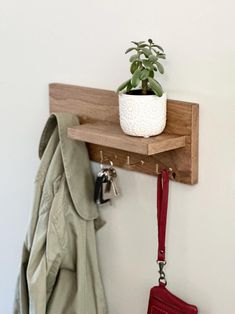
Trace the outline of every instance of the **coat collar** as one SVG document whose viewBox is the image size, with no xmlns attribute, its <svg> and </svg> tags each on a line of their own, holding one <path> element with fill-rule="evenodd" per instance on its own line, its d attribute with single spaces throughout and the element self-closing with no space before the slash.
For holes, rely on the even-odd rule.
<svg viewBox="0 0 235 314">
<path fill-rule="evenodd" d="M 92 220 L 98 218 L 98 212 L 97 207 L 93 201 L 94 186 L 87 149 L 85 143 L 83 142 L 70 139 L 67 135 L 67 128 L 79 125 L 79 121 L 76 116 L 68 113 L 53 113 L 49 118 L 44 128 L 39 145 L 39 157 L 41 159 L 45 151 L 45 149 L 54 130 L 58 125 L 59 141 L 60 141 L 62 158 L 65 171 L 66 179 L 73 203 L 79 215 L 86 220 Z"/>
</svg>

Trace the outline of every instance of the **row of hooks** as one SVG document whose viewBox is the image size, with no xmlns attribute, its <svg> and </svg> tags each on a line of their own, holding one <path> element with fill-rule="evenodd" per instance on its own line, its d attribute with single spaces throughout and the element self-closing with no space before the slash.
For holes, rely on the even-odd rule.
<svg viewBox="0 0 235 314">
<path fill-rule="evenodd" d="M 146 159 L 150 156 L 147 156 L 144 158 L 140 160 L 135 162 L 131 162 L 130 157 L 128 154 L 126 157 L 126 162 L 127 166 L 132 166 L 141 165 L 141 166 L 145 164 L 145 159 Z M 112 167 L 114 164 L 113 160 L 111 160 L 108 158 L 104 157 L 104 155 L 102 150 L 100 150 L 100 163 L 103 164 L 105 162 L 109 162 Z M 159 166 L 156 162 L 155 169 L 157 175 L 161 173 L 160 169 L 159 171 Z M 172 168 L 168 168 L 167 170 L 171 173 L 173 178 L 175 178 L 175 173 Z M 114 157 L 116 159 L 118 158 L 116 154 Z"/>
</svg>

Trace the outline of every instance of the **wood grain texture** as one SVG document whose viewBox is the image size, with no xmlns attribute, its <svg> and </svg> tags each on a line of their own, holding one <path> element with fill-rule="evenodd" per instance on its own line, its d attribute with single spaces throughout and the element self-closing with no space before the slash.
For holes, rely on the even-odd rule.
<svg viewBox="0 0 235 314">
<path fill-rule="evenodd" d="M 74 128 L 68 128 L 68 136 L 73 139 L 95 144 L 106 146 L 119 149 L 124 150 L 128 152 L 133 152 L 146 155 L 151 155 L 162 152 L 167 151 L 185 146 L 185 136 L 179 135 L 175 135 L 167 134 L 163 133 L 158 136 L 147 138 L 136 137 L 125 135 L 121 129 L 119 124 L 112 122 L 100 121 L 92 123 L 86 123 Z"/>
<path fill-rule="evenodd" d="M 125 138 L 125 146 L 121 146 L 124 142 L 116 137 L 115 148 L 109 147 L 113 134 L 105 134 L 101 132 L 99 141 L 94 138 L 94 133 L 85 126 L 85 123 L 90 123 L 104 121 L 108 123 L 114 123 L 114 133 L 118 131 L 117 124 L 119 123 L 118 106 L 118 97 L 115 92 L 92 88 L 54 83 L 49 85 L 50 107 L 50 112 L 69 112 L 78 115 L 85 132 L 82 136 L 81 128 L 69 129 L 69 136 L 74 138 L 78 135 L 81 140 L 83 136 L 89 137 L 90 144 L 87 145 L 91 161 L 92 160 L 100 162 L 100 150 L 102 150 L 105 157 L 112 160 L 116 166 L 153 175 L 157 175 L 156 170 L 156 162 L 160 169 L 165 168 L 172 168 L 176 174 L 175 180 L 187 184 L 195 184 L 198 180 L 198 138 L 199 108 L 198 104 L 173 100 L 168 100 L 167 105 L 167 124 L 164 132 L 154 144 L 150 145 L 146 152 L 146 146 L 142 143 L 145 139 L 128 137 L 128 142 Z M 185 143 L 184 147 L 165 151 L 169 145 L 174 145 L 169 142 L 170 138 L 177 142 L 176 146 L 181 145 L 183 140 Z M 130 162 L 138 164 L 131 166 L 127 166 L 127 155 L 130 155 Z M 142 166 L 137 162 L 144 158 L 145 160 Z M 159 142 L 165 137 L 166 144 Z M 94 129 L 101 124 L 93 124 Z M 121 138 L 124 139 L 124 133 Z M 130 145 L 134 145 L 130 149 Z M 159 148 L 162 144 L 162 149 Z"/>
</svg>

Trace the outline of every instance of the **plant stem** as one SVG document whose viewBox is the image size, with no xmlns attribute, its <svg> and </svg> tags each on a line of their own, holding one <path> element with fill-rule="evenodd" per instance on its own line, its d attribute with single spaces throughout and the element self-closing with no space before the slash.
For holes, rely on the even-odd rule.
<svg viewBox="0 0 235 314">
<path fill-rule="evenodd" d="M 147 95 L 148 87 L 148 80 L 146 79 L 147 80 L 143 80 L 142 83 L 142 93 L 143 95 Z"/>
</svg>

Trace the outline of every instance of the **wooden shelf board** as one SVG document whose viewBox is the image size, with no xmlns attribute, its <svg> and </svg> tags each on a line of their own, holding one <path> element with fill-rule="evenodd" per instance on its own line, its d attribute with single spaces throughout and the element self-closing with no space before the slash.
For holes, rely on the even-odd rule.
<svg viewBox="0 0 235 314">
<path fill-rule="evenodd" d="M 78 116 L 81 125 L 77 127 L 69 129 L 68 133 L 71 138 L 79 140 L 86 141 L 90 160 L 100 162 L 100 152 L 102 149 L 104 159 L 114 161 L 115 166 L 156 176 L 156 163 L 159 167 L 159 169 L 172 168 L 176 175 L 175 180 L 182 183 L 191 184 L 197 183 L 198 179 L 198 144 L 199 122 L 199 107 L 196 103 L 167 99 L 167 123 L 163 134 L 147 139 L 128 136 L 121 131 L 119 123 L 118 96 L 116 92 L 112 91 L 94 88 L 56 83 L 52 83 L 49 87 L 50 105 L 50 112 L 64 112 L 73 114 Z M 131 165 L 127 165 L 127 155 L 129 157 Z M 144 165 L 137 162 L 143 159 Z"/>
<path fill-rule="evenodd" d="M 164 133 L 150 138 L 135 137 L 124 134 L 119 125 L 120 124 L 101 121 L 98 121 L 93 123 L 88 123 L 82 124 L 76 127 L 68 129 L 68 136 L 73 139 L 95 144 L 114 148 L 128 151 L 145 155 L 151 155 L 179 148 L 185 147 L 186 143 L 186 137 L 181 135 L 168 134 Z"/>
</svg>

